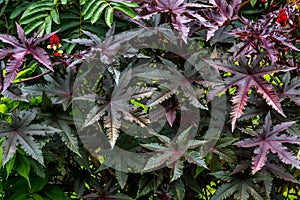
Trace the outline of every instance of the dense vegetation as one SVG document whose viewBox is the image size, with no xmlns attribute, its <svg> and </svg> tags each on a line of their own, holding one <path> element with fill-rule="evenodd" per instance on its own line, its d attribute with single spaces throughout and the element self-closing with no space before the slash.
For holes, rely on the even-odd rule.
<svg viewBox="0 0 300 200">
<path fill-rule="evenodd" d="M 300 77 L 299 64 L 300 2 L 295 0 L 286 1 L 272 0 L 82 0 L 39 0 L 35 1 L 17 0 L 0 0 L 0 167 L 0 198 L 6 200 L 119 199 L 204 199 L 220 200 L 224 199 L 259 200 L 300 199 Z"/>
</svg>

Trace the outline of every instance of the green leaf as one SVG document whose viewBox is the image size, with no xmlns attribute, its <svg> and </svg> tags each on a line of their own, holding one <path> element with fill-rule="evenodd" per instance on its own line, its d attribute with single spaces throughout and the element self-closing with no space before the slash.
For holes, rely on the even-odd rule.
<svg viewBox="0 0 300 200">
<path fill-rule="evenodd" d="M 60 20 L 59 13 L 57 9 L 57 8 L 53 9 L 52 9 L 50 13 L 51 13 L 51 16 L 53 20 L 56 24 L 60 24 Z"/>
<path fill-rule="evenodd" d="M 137 17 L 136 16 L 136 12 L 131 8 L 124 6 L 114 6 L 114 9 L 118 10 L 124 13 L 130 17 L 133 18 Z"/>
<path fill-rule="evenodd" d="M 8 109 L 6 105 L 4 104 L 0 104 L 0 113 L 4 114 L 8 112 Z"/>
<path fill-rule="evenodd" d="M 101 1 L 97 1 L 94 3 L 93 4 L 84 16 L 84 20 L 90 19 L 90 18 L 94 16 L 98 9 L 98 8 L 101 9 L 101 3 L 103 6 L 103 3 L 106 4 L 108 3 Z"/>
<path fill-rule="evenodd" d="M 68 1 L 66 0 L 61 0 L 61 2 L 63 5 L 67 4 Z"/>
<path fill-rule="evenodd" d="M 2 145 L 0 145 L 0 166 L 2 166 L 2 154 L 3 154 L 3 149 L 2 149 Z M 3 140 L 4 140 L 4 138 L 2 138 L 0 139 L 0 144 L 2 143 Z M 0 168 L 1 168 L 1 167 Z"/>
<path fill-rule="evenodd" d="M 30 193 L 35 193 L 41 191 L 45 186 L 48 182 L 48 178 L 42 178 L 38 176 L 34 176 L 36 177 L 31 177 L 31 188 L 29 190 Z"/>
<path fill-rule="evenodd" d="M 12 195 L 9 199 L 10 200 L 23 200 L 28 199 L 28 194 L 24 194 L 23 191 L 19 190 L 21 191 L 18 191 Z"/>
<path fill-rule="evenodd" d="M 44 20 L 44 18 L 48 16 L 48 14 L 44 12 L 42 13 L 34 13 L 30 15 L 28 15 L 25 17 L 21 18 L 20 22 L 19 20 L 20 24 L 28 24 L 38 19 L 40 19 Z"/>
<path fill-rule="evenodd" d="M 87 2 L 85 2 L 85 4 L 83 8 L 82 15 L 84 16 L 88 13 L 90 13 L 90 9 L 92 8 L 92 4 L 96 2 L 96 0 L 87 0 Z"/>
<path fill-rule="evenodd" d="M 58 186 L 52 185 L 47 185 L 43 191 L 44 194 L 52 200 L 65 200 L 67 199 L 64 193 Z"/>
<path fill-rule="evenodd" d="M 6 170 L 7 174 L 6 179 L 8 178 L 13 168 L 15 162 L 16 156 L 15 154 L 11 159 L 11 161 L 10 159 L 8 163 L 7 161 L 5 168 L 6 166 Z M 2 163 L 3 165 L 6 163 Z"/>
<path fill-rule="evenodd" d="M 185 186 L 181 179 L 178 179 L 178 180 L 174 182 L 171 186 L 170 191 L 171 194 L 174 199 L 175 200 L 183 200 L 185 195 Z"/>
<path fill-rule="evenodd" d="M 18 154 L 16 157 L 15 163 L 15 167 L 18 173 L 19 174 L 27 180 L 29 187 L 31 187 L 29 175 L 30 171 L 30 163 L 27 158 L 23 155 L 22 154 Z"/>
<path fill-rule="evenodd" d="M 113 22 L 113 16 L 114 8 L 110 7 L 106 9 L 105 16 L 105 21 L 108 26 L 111 27 L 111 26 Z"/>
<path fill-rule="evenodd" d="M 134 2 L 119 2 L 119 4 L 121 4 L 127 7 L 136 8 L 140 7 L 139 6 L 138 3 Z"/>
<path fill-rule="evenodd" d="M 44 200 L 44 198 L 38 194 L 32 194 L 32 196 L 33 200 Z"/>
<path fill-rule="evenodd" d="M 24 29 L 26 35 L 27 34 L 28 34 L 34 30 L 38 28 L 37 27 L 41 26 L 44 22 L 43 20 L 39 20 L 41 21 L 36 21 L 27 25 Z"/>
<path fill-rule="evenodd" d="M 46 34 L 50 34 L 51 33 L 52 23 L 52 19 L 50 15 L 46 17 L 45 20 L 45 28 Z"/>
<path fill-rule="evenodd" d="M 42 101 L 41 106 L 43 110 L 47 110 L 45 109 L 53 107 L 53 105 L 50 98 L 48 98 L 48 97 L 44 91 L 43 90 L 42 97 Z"/>
<path fill-rule="evenodd" d="M 13 11 L 10 16 L 10 19 L 13 19 L 20 15 L 23 11 L 27 9 L 29 5 L 30 7 L 31 3 L 27 1 L 26 1 L 16 7 Z"/>
<path fill-rule="evenodd" d="M 80 0 L 80 5 L 82 5 L 86 3 L 86 0 Z"/>
<path fill-rule="evenodd" d="M 93 15 L 91 19 L 91 23 L 93 24 L 93 23 L 97 22 L 101 15 L 103 11 L 108 5 L 107 3 L 103 2 L 104 3 L 100 5 L 97 10 Z"/>
<path fill-rule="evenodd" d="M 5 1 L 5 3 L 2 7 L 0 11 L 0 16 L 2 16 L 6 9 L 8 4 L 8 1 Z"/>
<path fill-rule="evenodd" d="M 22 77 L 27 77 L 25 76 L 29 77 L 36 69 L 38 65 L 39 64 L 35 63 L 30 66 L 30 67 L 19 72 L 18 73 L 14 81 L 17 81 L 15 82 L 22 80 Z"/>
<path fill-rule="evenodd" d="M 139 182 L 138 189 L 138 191 L 137 198 L 145 195 L 152 191 L 153 191 L 157 190 L 158 186 L 162 183 L 163 179 L 163 176 L 158 176 L 154 175 L 154 178 L 151 178 L 146 175 L 144 175 Z"/>
<path fill-rule="evenodd" d="M 257 2 L 257 0 L 250 0 L 250 3 L 253 8 Z"/>
<path fill-rule="evenodd" d="M 53 1 L 49 0 L 46 0 L 42 1 L 36 2 L 30 5 L 23 14 L 21 18 L 22 18 L 31 14 L 40 12 L 44 12 L 46 10 L 51 10 L 54 4 L 53 5 Z"/>
</svg>

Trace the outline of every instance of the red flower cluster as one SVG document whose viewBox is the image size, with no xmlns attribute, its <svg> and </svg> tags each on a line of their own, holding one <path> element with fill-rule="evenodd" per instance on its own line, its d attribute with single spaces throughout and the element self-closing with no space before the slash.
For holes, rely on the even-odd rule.
<svg viewBox="0 0 300 200">
<path fill-rule="evenodd" d="M 50 45 L 54 45 L 58 46 L 60 42 L 60 41 L 59 37 L 55 34 L 51 36 L 50 39 Z"/>
<path fill-rule="evenodd" d="M 55 34 L 51 36 L 49 40 L 50 40 L 50 45 L 47 46 L 48 49 L 52 49 L 54 50 L 53 55 L 55 57 L 60 57 L 63 53 L 63 51 L 61 50 L 55 51 L 58 49 L 63 45 L 60 44 L 60 40 L 59 37 Z"/>
<path fill-rule="evenodd" d="M 278 17 L 276 21 L 282 26 L 286 26 L 287 24 L 288 19 L 288 15 L 285 8 L 284 8 L 280 9 L 280 10 L 278 14 Z"/>
</svg>

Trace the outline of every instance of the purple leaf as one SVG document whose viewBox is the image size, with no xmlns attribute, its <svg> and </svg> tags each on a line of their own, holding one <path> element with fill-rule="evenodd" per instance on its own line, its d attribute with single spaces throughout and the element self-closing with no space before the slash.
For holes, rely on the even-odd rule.
<svg viewBox="0 0 300 200">
<path fill-rule="evenodd" d="M 3 93 L 10 85 L 13 81 L 21 67 L 24 61 L 25 61 L 26 55 L 31 54 L 33 57 L 35 59 L 42 64 L 52 71 L 53 71 L 49 57 L 44 49 L 36 47 L 39 43 L 49 38 L 53 33 L 47 35 L 39 38 L 36 33 L 32 38 L 26 38 L 24 31 L 20 25 L 16 23 L 17 29 L 17 33 L 20 40 L 19 42 L 14 36 L 4 34 L 0 34 L 0 40 L 5 43 L 9 44 L 13 47 L 5 48 L 0 50 L 0 60 L 6 57 L 10 57 L 7 64 L 6 69 L 7 73 L 4 79 L 4 84 L 2 90 Z"/>
<path fill-rule="evenodd" d="M 201 24 L 206 21 L 203 17 L 198 14 L 195 10 L 203 8 L 203 9 L 212 6 L 199 3 L 189 3 L 185 0 L 155 0 L 153 1 L 143 2 L 138 10 L 139 10 L 139 17 L 145 19 L 150 19 L 153 15 L 157 14 L 161 14 L 167 17 L 165 21 L 164 19 L 164 23 L 168 23 L 172 24 L 173 28 L 179 32 L 185 41 L 189 33 L 190 29 L 188 23 L 193 22 L 200 21 Z"/>
<path fill-rule="evenodd" d="M 51 62 L 48 55 L 47 56 L 47 52 L 43 49 L 39 47 L 37 47 L 35 48 L 30 50 L 30 52 L 32 55 L 34 59 L 35 59 L 42 64 L 52 71 L 54 71 L 52 67 L 51 66 Z"/>
<path fill-rule="evenodd" d="M 245 139 L 234 144 L 243 147 L 252 147 L 256 146 L 256 149 L 254 151 L 255 156 L 252 161 L 253 168 L 252 170 L 254 174 L 261 169 L 265 165 L 267 160 L 267 156 L 270 151 L 275 154 L 277 154 L 280 159 L 283 163 L 290 164 L 299 169 L 300 169 L 300 162 L 298 158 L 294 154 L 289 151 L 287 147 L 283 146 L 283 143 L 300 144 L 300 138 L 294 136 L 290 136 L 285 134 L 279 135 L 280 132 L 285 130 L 297 122 L 285 122 L 278 125 L 274 126 L 271 131 L 271 122 L 270 113 L 266 116 L 266 120 L 263 129 L 261 132 L 249 130 L 246 131 L 256 137 L 252 139 Z"/>
<path fill-rule="evenodd" d="M 37 124 L 31 124 L 32 120 L 36 117 L 36 110 L 31 111 L 24 111 L 19 113 L 15 110 L 12 116 L 12 124 L 9 124 L 5 121 L 0 121 L 2 127 L 0 131 L 0 137 L 6 137 L 2 144 L 3 150 L 3 166 L 13 157 L 16 152 L 18 145 L 29 155 L 43 165 L 43 158 L 42 154 L 41 147 L 33 138 L 34 135 L 45 135 L 48 133 L 52 133 L 60 131 L 59 129 L 56 129 L 50 126 L 41 125 Z"/>
<path fill-rule="evenodd" d="M 172 127 L 174 122 L 176 118 L 176 110 L 171 110 L 167 112 L 166 115 L 167 120 L 170 126 Z"/>
<path fill-rule="evenodd" d="M 237 52 L 235 56 L 236 58 L 242 56 L 246 55 L 250 50 L 255 53 L 258 54 L 263 51 L 266 51 L 269 58 L 273 64 L 277 61 L 279 54 L 284 52 L 287 49 L 298 51 L 300 50 L 294 46 L 291 42 L 292 42 L 293 34 L 289 34 L 293 31 L 288 27 L 280 25 L 276 23 L 277 15 L 276 11 L 269 13 L 262 18 L 255 22 L 251 22 L 251 21 L 241 16 L 239 19 L 244 25 L 244 26 L 227 32 L 230 34 L 233 34 L 242 39 L 244 44 Z"/>
<path fill-rule="evenodd" d="M 214 96 L 218 95 L 220 92 L 225 91 L 234 86 L 238 86 L 237 90 L 232 99 L 232 108 L 231 112 L 232 124 L 232 132 L 235 128 L 235 125 L 238 118 L 242 116 L 248 99 L 248 93 L 253 86 L 255 86 L 257 92 L 261 94 L 264 100 L 278 112 L 283 116 L 285 116 L 281 107 L 280 101 L 278 96 L 274 92 L 272 86 L 267 83 L 263 78 L 263 75 L 269 74 L 281 71 L 285 71 L 292 70 L 292 68 L 287 69 L 283 69 L 272 67 L 260 66 L 260 64 L 263 60 L 265 54 L 261 53 L 249 66 L 248 59 L 244 57 L 239 58 L 238 61 L 239 62 L 238 66 L 232 61 L 225 62 L 220 60 L 214 62 L 210 61 L 206 62 L 211 65 L 211 66 L 220 70 L 234 74 L 233 76 L 228 77 L 225 79 L 226 83 L 224 86 L 220 86 L 210 91 L 208 96 L 210 100 Z"/>
<path fill-rule="evenodd" d="M 7 64 L 6 66 L 6 70 L 7 72 L 4 78 L 4 82 L 3 91 L 4 91 L 9 87 L 11 82 L 13 82 L 13 81 L 17 74 L 21 66 L 25 59 L 25 52 L 20 52 L 22 53 L 16 53 L 9 59 Z"/>
</svg>

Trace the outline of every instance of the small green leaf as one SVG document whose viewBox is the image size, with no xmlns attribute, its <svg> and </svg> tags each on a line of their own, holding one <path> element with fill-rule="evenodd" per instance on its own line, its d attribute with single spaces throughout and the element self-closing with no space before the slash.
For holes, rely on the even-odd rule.
<svg viewBox="0 0 300 200">
<path fill-rule="evenodd" d="M 110 7 L 106 9 L 105 16 L 105 21 L 108 26 L 111 27 L 111 26 L 113 22 L 113 16 L 114 8 Z"/>
<path fill-rule="evenodd" d="M 7 174 L 6 179 L 8 178 L 13 168 L 15 161 L 16 155 L 15 155 L 7 162 L 6 166 L 5 164 Z"/>
<path fill-rule="evenodd" d="M 16 157 L 15 163 L 15 167 L 19 175 L 20 175 L 26 179 L 28 183 L 29 187 L 31 187 L 29 176 L 30 170 L 30 163 L 27 158 L 23 155 L 22 154 L 18 154 Z"/>
<path fill-rule="evenodd" d="M 103 11 L 108 5 L 107 3 L 103 2 L 104 3 L 100 5 L 97 10 L 93 15 L 91 19 L 91 23 L 93 24 L 93 23 L 97 22 L 101 15 Z"/>
<path fill-rule="evenodd" d="M 51 33 L 52 25 L 52 19 L 50 15 L 46 17 L 45 20 L 45 28 L 46 34 L 50 34 Z"/>
<path fill-rule="evenodd" d="M 137 8 L 140 6 L 135 2 L 112 2 L 114 1 L 110 2 L 111 5 L 116 6 L 120 6 L 132 8 Z"/>
<path fill-rule="evenodd" d="M 118 10 L 129 16 L 131 18 L 135 18 L 136 16 L 136 12 L 131 8 L 123 6 L 115 6 L 114 9 Z"/>
<path fill-rule="evenodd" d="M 26 9 L 21 18 L 22 18 L 28 15 L 39 12 L 44 12 L 46 10 L 51 10 L 53 5 L 53 1 L 43 0 L 45 1 L 42 1 L 36 2 L 32 4 Z"/>
<path fill-rule="evenodd" d="M 84 16 L 84 20 L 90 19 L 91 17 L 95 16 L 96 13 L 97 15 L 98 8 L 101 9 L 103 8 L 101 8 L 101 4 L 103 5 L 104 2 L 102 1 L 96 1 L 87 12 Z"/>
<path fill-rule="evenodd" d="M 43 191 L 44 194 L 52 200 L 65 200 L 67 199 L 63 191 L 58 187 L 54 185 L 47 185 Z"/>
<path fill-rule="evenodd" d="M 63 5 L 67 4 L 67 0 L 61 0 L 61 2 Z"/>
<path fill-rule="evenodd" d="M 38 194 L 32 194 L 32 196 L 33 200 L 44 200 L 44 198 Z"/>
<path fill-rule="evenodd" d="M 18 73 L 14 81 L 15 82 L 19 82 L 17 81 L 23 80 L 21 79 L 27 76 L 28 78 L 36 69 L 38 65 L 36 64 L 38 63 L 35 63 L 30 66 L 30 67 L 19 72 Z"/>
<path fill-rule="evenodd" d="M 36 176 L 32 178 L 31 176 L 31 188 L 29 190 L 30 193 L 35 193 L 41 191 L 45 186 L 48 182 L 48 178 L 43 178 Z"/>
<path fill-rule="evenodd" d="M 82 15 L 84 16 L 88 13 L 90 12 L 90 8 L 92 8 L 92 4 L 96 2 L 96 0 L 87 0 L 87 3 L 85 0 L 85 6 L 84 4 Z"/>
<path fill-rule="evenodd" d="M 250 3 L 253 8 L 257 2 L 257 0 L 250 0 Z"/>
<path fill-rule="evenodd" d="M 17 6 L 13 11 L 10 16 L 10 19 L 13 19 L 20 15 L 23 11 L 27 9 L 29 5 L 30 6 L 32 4 L 27 1 L 25 1 L 25 2 Z"/>
<path fill-rule="evenodd" d="M 49 99 L 48 97 L 44 91 L 43 90 L 42 97 L 42 101 L 41 106 L 43 110 L 47 110 L 45 109 L 53 107 L 50 97 Z"/>
<path fill-rule="evenodd" d="M 6 9 L 8 4 L 8 1 L 5 1 L 5 3 L 2 7 L 0 11 L 0 16 L 2 16 Z"/>
<path fill-rule="evenodd" d="M 26 35 L 27 34 L 28 34 L 34 30 L 38 28 L 37 27 L 41 26 L 44 22 L 43 20 L 39 20 L 41 21 L 36 21 L 27 25 L 24 29 Z"/>
<path fill-rule="evenodd" d="M 60 20 L 59 15 L 57 8 L 53 9 L 51 11 L 51 16 L 53 20 L 56 24 L 60 24 Z"/>
<path fill-rule="evenodd" d="M 0 104 L 0 113 L 4 114 L 8 112 L 8 109 L 6 105 L 4 104 Z"/>
<path fill-rule="evenodd" d="M 80 0 L 80 5 L 82 5 L 86 3 L 86 0 Z"/>
<path fill-rule="evenodd" d="M 28 194 L 24 194 L 23 191 L 17 191 L 17 193 L 15 193 L 11 196 L 9 200 L 23 200 L 28 199 Z"/>
<path fill-rule="evenodd" d="M 0 146 L 0 166 L 3 166 L 2 165 L 2 158 L 3 150 L 1 145 Z M 2 142 L 4 138 L 3 138 L 1 139 L 0 140 L 1 142 L 0 143 L 2 143 Z M 1 168 L 2 167 L 0 167 L 0 168 Z"/>
<path fill-rule="evenodd" d="M 19 22 L 21 23 L 19 24 L 28 24 L 34 21 L 39 19 L 43 20 L 44 18 L 48 16 L 48 14 L 43 12 L 44 13 L 34 13 L 30 15 L 28 15 L 25 17 L 21 18 Z"/>
<path fill-rule="evenodd" d="M 128 7 L 134 8 L 138 8 L 139 7 L 138 3 L 134 2 L 118 2 L 121 4 Z"/>
</svg>

